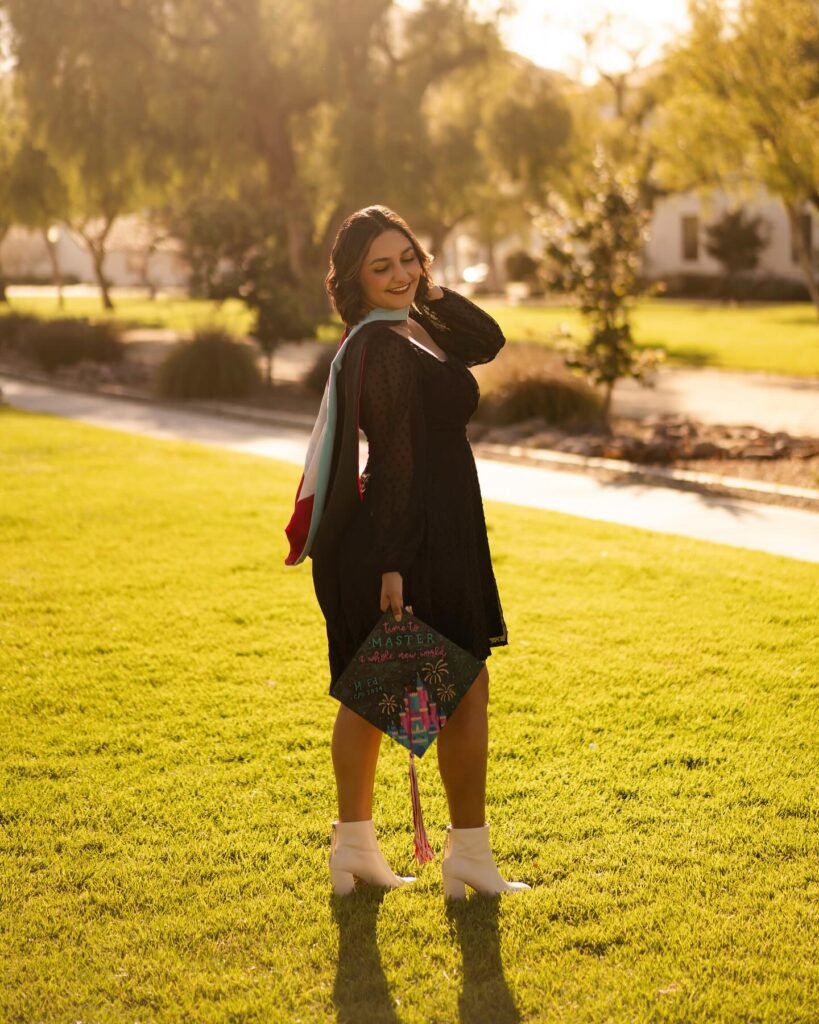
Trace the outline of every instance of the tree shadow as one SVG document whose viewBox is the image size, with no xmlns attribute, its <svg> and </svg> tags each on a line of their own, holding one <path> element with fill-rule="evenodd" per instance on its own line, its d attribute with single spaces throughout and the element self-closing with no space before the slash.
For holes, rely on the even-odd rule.
<svg viewBox="0 0 819 1024">
<path fill-rule="evenodd" d="M 715 354 L 693 346 L 680 345 L 668 354 L 666 366 L 671 369 L 695 367 L 699 368 L 716 365 Z"/>
<path fill-rule="evenodd" d="M 339 930 L 338 960 L 333 991 L 333 1001 L 336 1008 L 338 1024 L 401 1024 L 395 1010 L 395 1002 L 389 990 L 376 940 L 376 926 L 380 907 L 387 890 L 378 887 L 362 886 L 344 897 L 331 896 L 332 911 Z"/>
<path fill-rule="evenodd" d="M 495 1024 L 518 1024 L 522 1019 L 504 974 L 500 951 L 499 914 L 501 898 L 476 895 L 468 900 L 447 901 L 446 912 L 449 925 L 461 948 L 463 961 L 463 982 L 459 1000 L 459 1024 L 485 1024 L 488 1020 Z"/>
</svg>

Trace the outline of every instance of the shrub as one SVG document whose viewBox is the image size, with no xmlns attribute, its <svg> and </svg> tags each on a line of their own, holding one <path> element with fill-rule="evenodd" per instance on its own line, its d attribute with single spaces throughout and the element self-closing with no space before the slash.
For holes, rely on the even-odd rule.
<svg viewBox="0 0 819 1024">
<path fill-rule="evenodd" d="M 587 383 L 565 371 L 561 358 L 537 345 L 517 344 L 504 349 L 493 363 L 476 370 L 482 392 L 476 418 L 491 425 L 504 426 L 539 417 L 552 426 L 572 428 L 598 427 L 601 422 L 602 399 Z"/>
<path fill-rule="evenodd" d="M 725 277 L 718 275 L 682 273 L 669 275 L 655 281 L 655 291 L 666 298 L 726 299 L 733 297 L 740 301 L 777 302 L 795 302 L 810 301 L 808 289 L 803 281 L 769 275 L 739 275 L 734 279 L 733 296 L 730 296 Z"/>
<path fill-rule="evenodd" d="M 567 205 L 562 211 L 554 210 L 553 233 L 546 250 L 548 278 L 561 284 L 576 300 L 589 331 L 585 340 L 572 343 L 569 335 L 565 349 L 566 365 L 585 374 L 590 382 L 603 388 L 602 419 L 608 429 L 613 391 L 618 380 L 630 377 L 644 382 L 652 374 L 661 357 L 659 350 L 638 349 L 633 337 L 631 318 L 634 302 L 644 289 L 640 270 L 649 214 L 643 202 L 639 182 L 616 166 L 601 148 L 597 148 L 582 205 L 573 212 Z"/>
<path fill-rule="evenodd" d="M 507 255 L 505 262 L 505 267 L 507 279 L 514 282 L 530 282 L 536 279 L 541 264 L 525 250 L 516 250 Z"/>
<path fill-rule="evenodd" d="M 310 369 L 302 380 L 303 385 L 308 392 L 318 396 L 322 396 L 329 376 L 330 366 L 337 351 L 336 345 L 327 344 L 319 351 Z"/>
<path fill-rule="evenodd" d="M 27 314 L 11 313 L 0 317 L 0 351 L 19 352 L 23 349 L 25 335 L 31 328 L 41 322 L 35 317 Z"/>
<path fill-rule="evenodd" d="M 161 397 L 180 399 L 204 399 L 241 398 L 253 393 L 262 384 L 252 347 L 234 340 L 228 333 L 217 330 L 198 331 L 192 341 L 179 343 L 171 350 L 158 370 L 155 383 L 156 392 Z"/>
<path fill-rule="evenodd" d="M 47 372 L 52 373 L 59 367 L 71 365 L 86 360 L 103 363 L 119 363 L 125 356 L 125 345 L 118 337 L 116 328 L 107 323 L 92 323 L 83 319 L 58 319 L 49 321 L 37 321 L 25 327 L 18 339 L 18 351 L 32 360 Z"/>
</svg>

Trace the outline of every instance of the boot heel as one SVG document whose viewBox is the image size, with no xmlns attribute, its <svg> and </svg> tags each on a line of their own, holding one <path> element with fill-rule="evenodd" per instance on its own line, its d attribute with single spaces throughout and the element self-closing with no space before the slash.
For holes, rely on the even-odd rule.
<svg viewBox="0 0 819 1024">
<path fill-rule="evenodd" d="M 347 895 L 351 893 L 355 886 L 355 880 L 352 873 L 337 869 L 330 868 L 330 873 L 333 890 L 336 895 L 341 896 Z"/>
<path fill-rule="evenodd" d="M 461 900 L 465 898 L 466 894 L 466 884 L 461 880 L 444 874 L 443 879 L 443 890 L 445 900 Z"/>
</svg>

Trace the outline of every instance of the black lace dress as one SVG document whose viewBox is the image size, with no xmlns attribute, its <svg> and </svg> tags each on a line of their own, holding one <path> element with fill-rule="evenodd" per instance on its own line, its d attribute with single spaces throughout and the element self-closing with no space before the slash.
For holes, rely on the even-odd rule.
<svg viewBox="0 0 819 1024">
<path fill-rule="evenodd" d="M 418 306 L 411 312 L 448 356 L 445 363 L 380 322 L 369 327 L 361 377 L 359 421 L 368 441 L 369 455 L 361 480 L 363 496 L 335 545 L 312 558 L 315 591 L 326 621 L 332 681 L 340 675 L 378 619 L 382 572 L 399 571 L 404 581 L 404 601 L 417 616 L 484 661 L 492 647 L 507 644 L 506 630 L 492 567 L 477 472 L 465 428 L 478 403 L 479 389 L 467 366 L 492 360 L 505 342 L 497 322 L 464 297 L 445 289 L 444 298 Z"/>
</svg>

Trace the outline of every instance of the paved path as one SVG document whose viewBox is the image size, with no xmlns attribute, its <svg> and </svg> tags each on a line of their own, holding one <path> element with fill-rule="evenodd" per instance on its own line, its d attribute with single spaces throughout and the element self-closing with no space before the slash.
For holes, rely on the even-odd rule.
<svg viewBox="0 0 819 1024">
<path fill-rule="evenodd" d="M 590 476 L 479 458 L 478 467 L 485 499 L 548 510 L 773 553 L 810 562 L 819 562 L 819 515 L 810 512 L 630 482 L 605 482 Z M 259 424 L 132 401 L 77 393 L 0 377 L 5 399 L 14 406 L 36 412 L 68 417 L 99 426 L 160 438 L 192 441 L 303 465 L 308 433 L 302 429 Z"/>
<path fill-rule="evenodd" d="M 744 373 L 704 369 L 700 370 L 664 369 L 658 373 L 656 387 L 646 388 L 631 380 L 619 382 L 615 388 L 613 405 L 614 415 L 641 416 L 669 413 L 682 414 L 707 422 L 738 425 L 749 424 L 771 431 L 786 431 L 793 434 L 819 436 L 819 380 L 812 378 L 796 378 L 759 373 Z"/>
<path fill-rule="evenodd" d="M 745 373 L 705 369 L 695 370 L 662 368 L 658 373 L 655 386 L 650 388 L 631 380 L 620 381 L 614 390 L 613 414 L 632 417 L 668 414 L 682 414 L 705 422 L 738 425 L 749 424 L 771 431 L 786 431 L 793 434 L 819 436 L 819 379 L 791 377 L 759 373 Z M 323 347 L 318 342 L 284 346 L 275 356 L 275 373 L 278 380 L 301 380 Z"/>
<path fill-rule="evenodd" d="M 631 417 L 668 414 L 681 414 L 706 422 L 738 425 L 749 424 L 771 431 L 786 431 L 793 434 L 819 436 L 819 379 L 702 369 L 693 370 L 663 368 L 658 372 L 655 387 L 645 387 L 632 380 L 621 380 L 614 389 L 613 414 Z M 274 361 L 274 374 L 277 381 L 301 381 L 325 346 L 316 342 L 305 342 L 300 344 L 286 344 L 277 351 Z M 141 345 L 143 357 L 159 362 L 163 357 L 166 345 L 176 339 L 173 332 L 140 328 L 127 333 L 133 342 Z"/>
<path fill-rule="evenodd" d="M 613 411 L 615 415 L 633 416 L 683 414 L 709 423 L 750 424 L 771 431 L 781 430 L 796 434 L 819 436 L 819 379 L 705 369 L 681 369 L 665 367 L 659 370 L 655 388 L 645 388 L 632 381 L 620 381 L 615 389 Z M 315 341 L 283 346 L 275 355 L 275 374 L 277 379 L 284 381 L 301 379 L 323 346 Z M 138 327 L 127 334 L 132 340 L 143 339 L 143 346 L 159 360 L 164 354 L 164 346 L 177 340 L 174 331 Z M 11 297 L 40 296 L 57 294 L 50 286 L 10 286 L 8 292 Z M 98 296 L 96 284 L 66 286 L 65 295 Z M 145 289 L 116 288 L 113 296 L 144 295 Z"/>
</svg>

